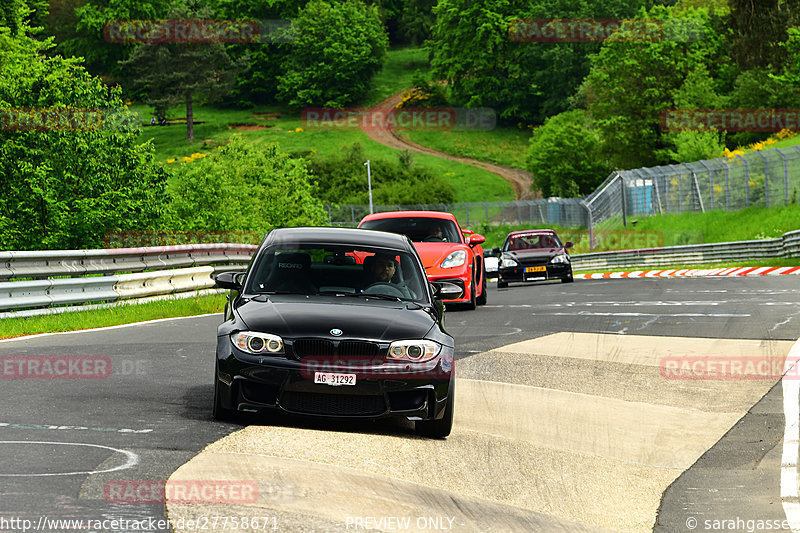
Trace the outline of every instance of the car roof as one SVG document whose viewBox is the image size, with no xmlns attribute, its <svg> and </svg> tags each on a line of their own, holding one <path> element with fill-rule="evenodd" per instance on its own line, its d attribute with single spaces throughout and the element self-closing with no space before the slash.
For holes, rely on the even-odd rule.
<svg viewBox="0 0 800 533">
<path fill-rule="evenodd" d="M 413 246 L 406 236 L 387 232 L 362 229 L 323 227 L 299 227 L 295 228 L 282 228 L 274 229 L 266 236 L 265 245 L 269 245 L 283 241 L 338 245 L 371 246 L 408 251 L 412 250 Z"/>
<path fill-rule="evenodd" d="M 519 235 L 526 234 L 553 234 L 557 235 L 556 230 L 548 229 L 532 229 L 530 230 L 517 230 L 510 232 L 507 236 L 507 238 Z"/>
<path fill-rule="evenodd" d="M 373 213 L 375 214 L 366 215 L 361 222 L 368 220 L 395 218 L 433 218 L 450 220 L 457 223 L 454 215 L 448 212 L 430 211 L 389 211 L 391 212 Z"/>
</svg>

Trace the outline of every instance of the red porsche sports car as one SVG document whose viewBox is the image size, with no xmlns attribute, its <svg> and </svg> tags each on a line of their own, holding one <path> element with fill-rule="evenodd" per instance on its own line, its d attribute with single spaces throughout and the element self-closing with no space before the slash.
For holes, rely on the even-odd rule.
<svg viewBox="0 0 800 533">
<path fill-rule="evenodd" d="M 372 214 L 363 218 L 359 224 L 358 228 L 391 232 L 406 235 L 413 243 L 424 265 L 428 279 L 432 281 L 446 281 L 456 284 L 464 291 L 461 299 L 444 301 L 449 304 L 465 304 L 467 308 L 472 309 L 487 302 L 487 289 L 482 247 L 485 237 L 468 230 L 462 230 L 452 213 L 429 211 L 398 211 Z"/>
</svg>

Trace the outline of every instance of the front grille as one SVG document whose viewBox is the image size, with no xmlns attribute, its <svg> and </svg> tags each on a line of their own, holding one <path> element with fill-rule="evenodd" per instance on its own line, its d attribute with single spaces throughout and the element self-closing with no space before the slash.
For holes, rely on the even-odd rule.
<svg viewBox="0 0 800 533">
<path fill-rule="evenodd" d="M 338 355 L 343 356 L 375 356 L 379 355 L 379 345 L 375 343 L 358 341 L 342 341 L 339 346 L 338 351 Z"/>
<path fill-rule="evenodd" d="M 386 404 L 383 396 L 365 395 L 323 394 L 294 392 L 288 391 L 281 396 L 280 404 L 285 410 L 297 413 L 340 416 L 361 416 L 380 415 L 386 411 Z"/>
<path fill-rule="evenodd" d="M 541 266 L 545 265 L 545 266 L 549 264 L 550 259 L 548 256 L 543 258 L 520 259 L 516 259 L 518 260 L 520 266 Z"/>
<path fill-rule="evenodd" d="M 376 343 L 361 341 L 345 341 L 337 342 L 321 339 L 299 339 L 294 341 L 293 347 L 295 355 L 299 358 L 307 357 L 334 356 L 363 356 L 368 357 L 380 355 L 380 346 Z"/>
<path fill-rule="evenodd" d="M 299 339 L 294 341 L 294 352 L 297 357 L 303 357 L 310 356 L 314 357 L 335 355 L 335 351 L 333 342 L 327 340 L 313 339 Z"/>
</svg>

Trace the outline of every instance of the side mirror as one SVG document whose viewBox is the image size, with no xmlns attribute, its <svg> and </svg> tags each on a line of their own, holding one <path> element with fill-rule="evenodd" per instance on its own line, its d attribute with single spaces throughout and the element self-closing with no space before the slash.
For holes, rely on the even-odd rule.
<svg viewBox="0 0 800 533">
<path fill-rule="evenodd" d="M 464 293 L 463 289 L 457 285 L 449 282 L 439 281 L 431 282 L 435 299 L 444 300 L 458 299 L 462 297 Z"/>
<path fill-rule="evenodd" d="M 574 246 L 573 242 L 569 241 L 567 241 L 564 246 L 566 248 L 564 249 L 572 248 Z"/>
<path fill-rule="evenodd" d="M 486 240 L 484 236 L 479 234 L 472 234 L 469 238 L 469 245 L 472 246 L 479 244 L 484 243 Z"/>
<path fill-rule="evenodd" d="M 215 281 L 216 285 L 220 288 L 225 289 L 241 291 L 242 290 L 241 277 L 245 273 L 239 272 L 223 272 L 216 276 Z"/>
<path fill-rule="evenodd" d="M 491 252 L 494 256 L 500 258 L 502 254 L 502 253 L 499 247 L 496 247 L 492 249 Z"/>
</svg>

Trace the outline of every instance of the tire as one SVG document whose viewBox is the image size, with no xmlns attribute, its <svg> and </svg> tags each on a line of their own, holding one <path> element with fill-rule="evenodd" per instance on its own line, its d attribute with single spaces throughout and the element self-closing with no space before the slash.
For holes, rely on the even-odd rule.
<svg viewBox="0 0 800 533">
<path fill-rule="evenodd" d="M 572 283 L 574 280 L 573 274 L 571 270 L 570 269 L 569 275 L 561 278 L 562 283 Z"/>
<path fill-rule="evenodd" d="M 215 369 L 214 384 L 214 396 L 212 408 L 212 418 L 216 420 L 223 421 L 230 420 L 235 415 L 234 411 L 223 407 L 222 405 L 221 398 L 220 384 L 218 376 L 218 367 Z"/>
<path fill-rule="evenodd" d="M 487 283 L 486 272 L 482 268 L 482 281 L 481 285 L 482 289 L 481 295 L 476 300 L 477 305 L 481 306 L 486 304 L 488 299 Z"/>
<path fill-rule="evenodd" d="M 454 394 L 455 380 L 451 384 L 443 418 L 439 419 L 419 421 L 415 421 L 415 432 L 419 435 L 424 437 L 441 439 L 447 437 L 451 432 L 453 424 L 454 402 Z"/>
<path fill-rule="evenodd" d="M 498 278 L 498 280 L 497 284 L 498 288 L 504 288 L 508 287 L 508 282 L 504 281 L 503 281 Z"/>
<path fill-rule="evenodd" d="M 470 285 L 471 291 L 470 301 L 465 305 L 465 310 L 474 310 L 477 304 L 475 292 L 476 292 L 474 278 Z"/>
</svg>

